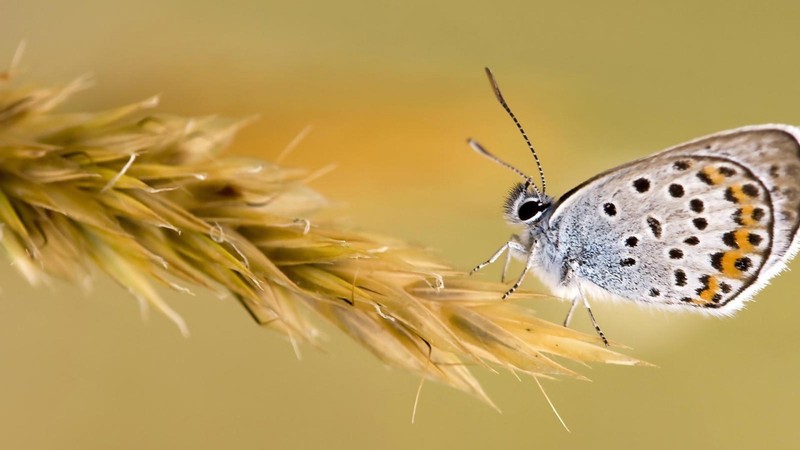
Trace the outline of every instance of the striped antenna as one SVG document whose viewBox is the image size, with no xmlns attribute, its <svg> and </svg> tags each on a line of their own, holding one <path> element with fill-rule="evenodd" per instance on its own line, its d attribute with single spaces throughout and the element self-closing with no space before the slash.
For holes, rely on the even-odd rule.
<svg viewBox="0 0 800 450">
<path fill-rule="evenodd" d="M 472 139 L 468 139 L 468 143 L 474 150 L 498 164 L 512 171 L 525 179 L 525 190 L 526 192 L 531 186 L 541 199 L 542 195 L 536 185 L 532 181 L 531 177 L 527 175 L 515 167 L 492 154 L 477 142 Z"/>
<path fill-rule="evenodd" d="M 542 166 L 535 150 L 525 131 L 516 117 L 513 113 L 503 97 L 498 85 L 491 71 L 488 67 L 485 67 L 485 71 L 492 86 L 495 96 L 505 110 L 511 118 L 523 137 L 534 158 L 539 172 L 542 185 L 542 194 L 546 193 L 546 183 Z"/>
</svg>

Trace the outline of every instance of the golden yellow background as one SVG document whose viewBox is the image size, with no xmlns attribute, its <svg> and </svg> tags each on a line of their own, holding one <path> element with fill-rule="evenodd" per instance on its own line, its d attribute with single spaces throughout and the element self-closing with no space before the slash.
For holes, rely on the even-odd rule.
<svg viewBox="0 0 800 450">
<path fill-rule="evenodd" d="M 490 65 L 539 150 L 553 193 L 562 192 L 601 170 L 700 135 L 747 124 L 777 122 L 800 124 L 800 2 L 482 1 L 225 1 L 27 2 L 0 0 L 0 59 L 9 60 L 20 39 L 27 39 L 24 79 L 57 82 L 91 71 L 97 80 L 95 88 L 76 97 L 71 109 L 101 109 L 162 93 L 162 110 L 187 115 L 261 116 L 259 121 L 242 132 L 231 152 L 272 159 L 308 124 L 314 129 L 284 163 L 315 169 L 334 162 L 339 167 L 313 184 L 334 202 L 335 217 L 351 226 L 393 235 L 436 249 L 447 260 L 466 270 L 489 255 L 511 233 L 500 216 L 500 204 L 515 176 L 472 153 L 464 143 L 469 136 L 530 172 L 534 166 L 519 136 L 490 93 L 482 68 Z M 218 300 L 201 291 L 197 297 L 171 295 L 170 301 L 188 322 L 193 336 L 185 340 L 170 322 L 157 314 L 143 321 L 126 291 L 101 277 L 90 294 L 58 282 L 51 288 L 30 288 L 7 266 L 0 274 L 0 448 L 52 449 L 541 448 L 797 448 L 800 443 L 800 304 L 798 271 L 782 274 L 737 318 L 723 320 L 646 311 L 631 305 L 594 304 L 595 312 L 609 337 L 635 347 L 631 353 L 661 368 L 577 367 L 594 382 L 566 380 L 544 384 L 573 432 L 568 434 L 559 425 L 532 381 L 483 372 L 479 375 L 503 414 L 445 386 L 425 384 L 415 425 L 409 422 L 418 377 L 386 367 L 331 328 L 325 352 L 306 347 L 299 362 L 287 342 L 257 327 L 235 302 Z M 544 317 L 560 321 L 568 305 L 546 299 L 535 306 Z M 582 311 L 574 326 L 592 331 Z"/>
</svg>

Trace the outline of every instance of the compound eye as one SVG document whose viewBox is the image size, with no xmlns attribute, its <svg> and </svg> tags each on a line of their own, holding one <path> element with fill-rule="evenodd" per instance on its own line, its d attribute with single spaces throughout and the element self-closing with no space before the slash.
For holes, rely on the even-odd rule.
<svg viewBox="0 0 800 450">
<path fill-rule="evenodd" d="M 524 221 L 528 221 L 536 216 L 544 209 L 542 205 L 539 201 L 535 200 L 529 200 L 519 205 L 518 210 L 518 216 L 520 220 Z"/>
</svg>

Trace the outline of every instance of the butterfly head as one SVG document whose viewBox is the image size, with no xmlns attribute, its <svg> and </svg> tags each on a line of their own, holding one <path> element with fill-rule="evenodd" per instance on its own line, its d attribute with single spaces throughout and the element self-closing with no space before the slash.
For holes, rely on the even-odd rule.
<svg viewBox="0 0 800 450">
<path fill-rule="evenodd" d="M 505 203 L 505 215 L 507 222 L 513 225 L 530 225 L 538 223 L 552 207 L 553 203 L 553 199 L 548 196 L 529 189 L 529 183 L 518 183 L 513 187 L 509 193 Z"/>
</svg>

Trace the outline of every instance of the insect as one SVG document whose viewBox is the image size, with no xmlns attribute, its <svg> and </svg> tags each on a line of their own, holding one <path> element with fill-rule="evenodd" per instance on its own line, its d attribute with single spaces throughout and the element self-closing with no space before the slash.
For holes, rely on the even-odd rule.
<svg viewBox="0 0 800 450">
<path fill-rule="evenodd" d="M 472 139 L 468 141 L 474 150 L 519 175 L 523 180 L 512 188 L 505 202 L 505 218 L 511 225 L 522 226 L 522 233 L 513 235 L 495 254 L 472 270 L 471 274 L 496 261 L 506 251 L 503 279 L 512 256 L 526 263 L 517 280 L 503 296 L 503 300 L 513 294 L 530 270 L 557 296 L 572 302 L 563 326 L 568 326 L 577 306 L 582 303 L 605 346 L 609 344 L 590 308 L 587 297 L 616 299 L 678 310 L 694 310 L 716 315 L 730 315 L 738 310 L 784 268 L 800 247 L 797 235 L 800 216 L 800 128 L 786 125 L 750 126 L 709 135 L 617 167 L 593 177 L 557 199 L 547 194 L 543 170 L 533 146 L 503 97 L 490 69 L 485 69 L 498 101 L 515 123 L 533 155 L 539 171 L 541 189 L 525 173 L 496 157 Z"/>
</svg>

